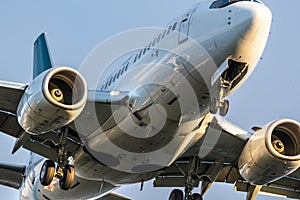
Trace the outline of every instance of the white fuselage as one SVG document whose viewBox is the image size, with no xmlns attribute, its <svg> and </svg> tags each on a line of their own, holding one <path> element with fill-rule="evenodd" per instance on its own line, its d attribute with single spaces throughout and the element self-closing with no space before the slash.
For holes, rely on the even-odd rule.
<svg viewBox="0 0 300 200">
<path fill-rule="evenodd" d="M 58 192 L 57 182 L 47 187 L 40 186 L 37 180 L 28 183 L 27 179 L 24 187 L 27 191 L 29 185 L 33 183 L 32 188 L 35 197 L 42 195 L 58 199 L 64 194 L 64 198 L 81 199 L 96 196 L 122 184 L 139 182 L 151 179 L 158 175 L 163 168 L 170 165 L 198 140 L 194 138 L 199 138 L 201 123 L 209 111 L 211 97 L 218 96 L 216 86 L 221 75 L 228 67 L 226 64 L 229 59 L 239 63 L 246 63 L 247 71 L 235 85 L 226 95 L 232 94 L 249 76 L 256 66 L 264 49 L 269 33 L 271 21 L 271 13 L 267 7 L 257 2 L 244 1 L 235 3 L 220 9 L 210 9 L 211 0 L 199 3 L 183 15 L 169 23 L 167 29 L 163 29 L 153 41 L 149 41 L 147 46 L 134 54 L 122 65 L 118 69 L 101 80 L 98 90 L 117 91 L 130 91 L 128 105 L 112 107 L 112 117 L 100 123 L 98 128 L 90 132 L 83 133 L 85 147 L 76 154 L 73 160 L 73 164 L 76 169 L 76 178 L 82 180 L 87 184 L 92 183 L 90 187 L 82 187 L 83 192 L 82 196 L 74 196 L 74 192 Z M 103 184 L 108 184 L 107 189 L 104 189 Z M 81 126 L 79 121 L 76 126 Z"/>
</svg>

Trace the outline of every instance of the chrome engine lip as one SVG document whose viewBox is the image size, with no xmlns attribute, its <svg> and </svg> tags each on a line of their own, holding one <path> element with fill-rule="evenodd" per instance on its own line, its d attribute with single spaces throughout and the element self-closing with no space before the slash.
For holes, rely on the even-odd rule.
<svg viewBox="0 0 300 200">
<path fill-rule="evenodd" d="M 84 107 L 87 101 L 88 95 L 88 91 L 86 82 L 83 76 L 76 70 L 72 68 L 64 66 L 61 67 L 53 68 L 47 72 L 43 81 L 42 86 L 42 90 L 43 94 L 49 103 L 60 108 L 62 108 L 68 110 L 76 110 L 81 108 Z M 55 74 L 62 72 L 63 71 L 65 71 L 70 73 L 74 76 L 76 76 L 76 78 L 80 86 L 80 92 L 83 92 L 82 97 L 78 102 L 74 104 L 68 105 L 55 101 L 52 97 L 48 89 L 48 86 L 51 79 Z"/>
<path fill-rule="evenodd" d="M 298 155 L 293 156 L 289 156 L 283 155 L 276 151 L 273 146 L 272 143 L 271 137 L 274 130 L 280 128 L 288 132 L 292 137 L 293 135 L 293 139 L 296 140 L 296 145 L 300 146 L 300 125 L 297 121 L 289 119 L 283 119 L 281 120 L 275 121 L 269 124 L 269 125 L 266 130 L 265 141 L 267 149 L 275 158 L 280 159 L 286 161 L 299 161 L 300 159 L 300 148 L 298 148 L 299 150 Z M 298 136 L 295 137 L 295 134 L 298 134 Z"/>
</svg>

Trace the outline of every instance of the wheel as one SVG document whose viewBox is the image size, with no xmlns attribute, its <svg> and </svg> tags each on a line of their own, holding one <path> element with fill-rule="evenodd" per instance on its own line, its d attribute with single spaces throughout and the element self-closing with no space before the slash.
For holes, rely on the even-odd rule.
<svg viewBox="0 0 300 200">
<path fill-rule="evenodd" d="M 55 173 L 55 164 L 54 162 L 50 160 L 46 160 L 42 166 L 40 173 L 40 183 L 45 186 L 48 186 L 52 181 L 54 177 Z"/>
<path fill-rule="evenodd" d="M 226 116 L 228 112 L 229 108 L 229 101 L 228 100 L 224 100 L 223 104 L 219 111 L 219 114 L 222 116 Z"/>
<path fill-rule="evenodd" d="M 175 189 L 171 192 L 171 193 L 169 197 L 169 200 L 183 200 L 183 192 L 181 190 Z"/>
<path fill-rule="evenodd" d="M 63 190 L 68 190 L 70 189 L 72 185 L 74 180 L 75 172 L 74 166 L 68 165 L 67 164 L 63 170 L 63 175 L 60 179 L 59 181 L 60 187 Z"/>
<path fill-rule="evenodd" d="M 192 195 L 193 199 L 194 200 L 203 200 L 202 195 L 198 194 L 199 193 L 195 193 Z"/>
<path fill-rule="evenodd" d="M 214 97 L 211 101 L 210 106 L 210 113 L 212 114 L 216 114 L 218 112 L 219 106 L 219 100 L 218 100 L 215 98 Z"/>
</svg>

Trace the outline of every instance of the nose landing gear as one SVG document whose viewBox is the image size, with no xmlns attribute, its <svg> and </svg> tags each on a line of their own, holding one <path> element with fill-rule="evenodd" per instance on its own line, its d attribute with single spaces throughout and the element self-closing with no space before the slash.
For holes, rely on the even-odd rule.
<svg viewBox="0 0 300 200">
<path fill-rule="evenodd" d="M 226 116 L 228 112 L 229 108 L 229 102 L 225 97 L 227 93 L 227 88 L 229 88 L 230 87 L 226 85 L 228 84 L 222 83 L 220 87 L 220 91 L 217 97 L 212 98 L 210 106 L 210 113 L 215 114 L 219 111 L 219 114 L 222 116 Z M 219 80 L 222 82 L 224 82 L 224 80 Z"/>
<path fill-rule="evenodd" d="M 216 81 L 213 85 L 212 91 L 213 89 L 213 95 L 211 100 L 210 111 L 212 114 L 216 114 L 219 111 L 220 116 L 226 116 L 228 112 L 229 106 L 229 101 L 224 98 L 228 95 L 228 94 L 233 88 L 237 87 L 247 74 L 249 65 L 247 63 L 235 61 L 229 58 L 227 68 Z"/>
</svg>

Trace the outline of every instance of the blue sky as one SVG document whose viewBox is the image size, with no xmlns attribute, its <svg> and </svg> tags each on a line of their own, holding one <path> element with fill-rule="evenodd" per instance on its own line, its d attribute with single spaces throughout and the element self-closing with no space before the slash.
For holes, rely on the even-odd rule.
<svg viewBox="0 0 300 200">
<path fill-rule="evenodd" d="M 39 33 L 46 31 L 48 35 L 48 39 L 54 60 L 56 65 L 66 65 L 78 68 L 89 52 L 100 42 L 113 35 L 133 28 L 152 27 L 160 27 L 165 25 L 173 18 L 182 14 L 199 0 L 174 1 L 170 0 L 158 1 L 160 0 L 144 1 L 135 0 L 127 1 L 104 1 L 90 0 L 86 1 L 72 0 L 61 1 L 57 0 L 47 1 L 36 1 L 32 0 L 22 1 L 11 0 L 0 2 L 0 54 L 1 68 L 0 79 L 19 82 L 30 82 L 32 75 L 32 50 L 33 42 Z M 299 59 L 300 33 L 299 21 L 300 15 L 299 9 L 300 5 L 300 0 L 275 1 L 271 0 L 263 1 L 269 6 L 273 13 L 274 20 L 269 40 L 262 60 L 256 70 L 246 83 L 235 93 L 230 97 L 231 105 L 230 112 L 227 119 L 247 130 L 256 125 L 263 125 L 275 119 L 282 118 L 290 118 L 299 120 L 300 109 L 298 105 L 300 99 L 298 78 L 300 73 Z M 149 199 L 167 200 L 170 189 L 152 189 L 151 183 L 147 183 L 144 192 L 139 192 L 139 186 L 127 186 L 118 191 L 135 199 Z M 15 140 L 0 133 L 1 152 L 0 157 L 0 162 L 19 163 L 25 163 L 29 155 L 28 151 L 22 150 L 11 156 L 11 151 Z M 233 186 L 216 184 L 206 195 L 205 200 L 222 199 L 240 200 L 245 198 L 245 194 L 233 192 Z M 18 191 L 0 186 L 0 193 L 1 199 L 14 200 L 18 198 Z M 257 200 L 269 200 L 278 198 L 258 196 Z"/>
</svg>

